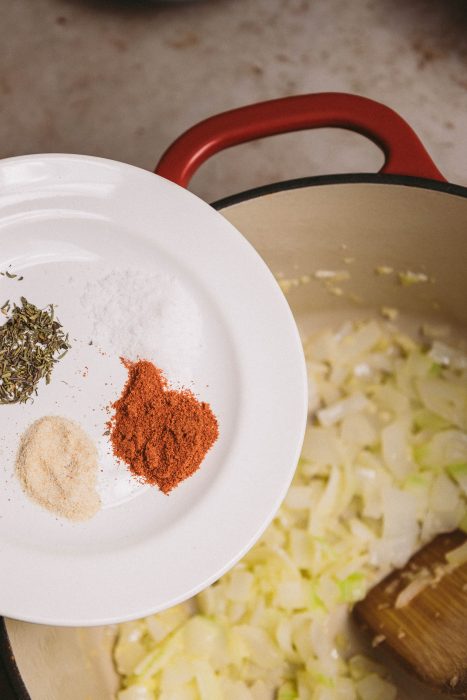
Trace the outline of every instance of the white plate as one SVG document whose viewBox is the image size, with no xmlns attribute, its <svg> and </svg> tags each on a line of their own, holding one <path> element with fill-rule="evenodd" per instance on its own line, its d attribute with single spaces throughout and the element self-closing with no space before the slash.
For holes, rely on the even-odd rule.
<svg viewBox="0 0 467 700">
<path fill-rule="evenodd" d="M 55 368 L 50 386 L 41 386 L 38 398 L 27 406 L 0 406 L 0 613 L 14 618 L 53 625 L 96 625 L 140 617 L 188 598 L 218 578 L 248 550 L 270 522 L 286 492 L 298 460 L 306 419 L 306 375 L 299 335 L 287 303 L 269 270 L 247 241 L 223 217 L 191 193 L 151 173 L 124 164 L 91 157 L 60 155 L 40 155 L 8 159 L 0 163 L 0 271 L 10 268 L 24 276 L 23 282 L 0 278 L 0 302 L 23 295 L 39 306 L 56 302 L 58 318 L 74 340 L 72 350 Z M 80 307 L 80 284 L 111 266 L 119 269 L 131 266 L 176 275 L 199 307 L 203 326 L 203 341 L 193 369 L 193 391 L 210 403 L 219 421 L 220 437 L 197 473 L 166 497 L 155 488 L 141 488 L 111 456 L 105 432 L 106 405 L 119 395 L 126 375 L 116 356 L 102 356 L 88 344 L 88 320 Z M 98 445 L 102 469 L 99 486 L 105 507 L 92 520 L 79 524 L 60 519 L 31 502 L 23 493 L 14 474 L 14 460 L 20 434 L 37 417 L 54 413 L 78 420 Z"/>
</svg>

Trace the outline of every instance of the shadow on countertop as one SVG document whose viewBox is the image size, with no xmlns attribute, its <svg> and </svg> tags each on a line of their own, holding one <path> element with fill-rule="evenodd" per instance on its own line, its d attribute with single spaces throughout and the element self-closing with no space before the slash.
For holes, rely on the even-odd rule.
<svg viewBox="0 0 467 700">
<path fill-rule="evenodd" d="M 428 64 L 451 53 L 456 53 L 467 58 L 467 0 L 410 0 L 392 0 L 391 4 L 383 0 L 373 0 L 372 5 L 374 10 L 380 18 L 382 24 L 399 32 L 404 37 L 409 40 L 418 57 L 418 68 L 424 68 Z M 424 21 L 420 22 L 421 17 Z"/>
<path fill-rule="evenodd" d="M 220 1 L 229 2 L 233 0 L 67 0 L 60 3 L 65 10 L 65 5 L 81 5 L 97 11 L 111 12 L 130 15 L 146 13 L 151 13 L 197 6 L 204 6 L 216 2 L 218 5 Z"/>
</svg>

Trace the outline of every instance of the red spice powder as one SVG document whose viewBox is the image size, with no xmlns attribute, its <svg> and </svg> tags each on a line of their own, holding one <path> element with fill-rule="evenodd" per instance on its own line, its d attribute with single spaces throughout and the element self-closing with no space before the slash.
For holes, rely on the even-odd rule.
<svg viewBox="0 0 467 700">
<path fill-rule="evenodd" d="M 131 472 L 148 484 L 156 484 L 164 493 L 168 493 L 183 480 L 192 475 L 200 466 L 206 454 L 218 437 L 218 423 L 208 403 L 198 401 L 192 392 L 186 389 L 180 390 L 169 389 L 167 381 L 161 370 L 145 359 L 135 362 L 122 359 L 129 376 L 121 396 L 112 406 L 115 412 L 109 424 L 111 442 L 114 454 L 128 465 Z"/>
</svg>

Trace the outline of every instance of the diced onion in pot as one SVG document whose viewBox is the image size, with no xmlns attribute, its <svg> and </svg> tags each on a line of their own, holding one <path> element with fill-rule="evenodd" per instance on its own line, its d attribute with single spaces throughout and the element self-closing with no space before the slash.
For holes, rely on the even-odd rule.
<svg viewBox="0 0 467 700">
<path fill-rule="evenodd" d="M 467 562 L 467 541 L 458 547 L 448 552 L 445 557 L 448 563 L 453 567 L 457 567 L 461 566 Z"/>
</svg>

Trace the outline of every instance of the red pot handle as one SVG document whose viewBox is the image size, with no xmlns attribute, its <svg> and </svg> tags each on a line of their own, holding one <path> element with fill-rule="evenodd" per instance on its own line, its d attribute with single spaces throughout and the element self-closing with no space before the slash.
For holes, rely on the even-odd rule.
<svg viewBox="0 0 467 700">
<path fill-rule="evenodd" d="M 336 127 L 348 129 L 364 135 L 381 148 L 385 156 L 385 162 L 380 173 L 412 176 L 445 181 L 414 131 L 399 115 L 387 106 L 367 98 L 344 93 L 316 93 L 282 98 L 250 105 L 222 113 L 200 122 L 181 135 L 166 151 L 156 167 L 156 173 L 187 188 L 193 175 L 203 162 L 219 151 L 242 143 L 277 134 L 321 127 Z"/>
</svg>

